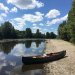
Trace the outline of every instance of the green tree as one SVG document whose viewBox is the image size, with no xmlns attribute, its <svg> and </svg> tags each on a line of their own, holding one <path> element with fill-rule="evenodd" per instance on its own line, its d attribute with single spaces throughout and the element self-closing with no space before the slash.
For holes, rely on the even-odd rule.
<svg viewBox="0 0 75 75">
<path fill-rule="evenodd" d="M 67 24 L 65 20 L 64 22 L 59 25 L 58 30 L 58 34 L 59 38 L 63 39 L 64 40 L 69 41 L 70 38 L 68 32 L 68 28 L 66 24 Z"/>
<path fill-rule="evenodd" d="M 38 30 L 40 29 L 37 29 L 35 34 L 34 37 L 37 38 L 42 38 L 42 35 L 40 31 Z"/>
<path fill-rule="evenodd" d="M 30 28 L 26 28 L 25 37 L 28 38 L 32 38 L 33 35 L 31 29 Z"/>
<path fill-rule="evenodd" d="M 0 28 L 0 39 L 4 38 L 2 36 L 1 26 Z"/>
<path fill-rule="evenodd" d="M 11 23 L 7 21 L 6 23 L 5 21 L 5 23 L 1 25 L 1 30 L 0 28 L 2 35 L 2 37 L 5 39 L 15 38 L 16 37 L 16 33 L 14 28 Z"/>
<path fill-rule="evenodd" d="M 52 31 L 50 34 L 50 38 L 52 39 L 56 38 L 56 33 L 55 35 Z"/>
<path fill-rule="evenodd" d="M 73 0 L 73 2 L 71 10 L 69 11 L 67 24 L 68 33 L 70 38 L 70 42 L 75 43 L 75 0 Z"/>
<path fill-rule="evenodd" d="M 50 37 L 50 33 L 48 32 L 46 32 L 46 38 L 49 39 Z"/>
</svg>

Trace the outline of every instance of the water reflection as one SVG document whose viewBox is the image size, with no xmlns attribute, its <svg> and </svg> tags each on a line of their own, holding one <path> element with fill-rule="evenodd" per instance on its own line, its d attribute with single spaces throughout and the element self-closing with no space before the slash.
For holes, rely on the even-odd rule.
<svg viewBox="0 0 75 75">
<path fill-rule="evenodd" d="M 31 41 L 28 40 L 26 41 L 14 42 L 0 43 L 0 75 L 15 75 L 15 72 L 19 73 L 17 74 L 20 75 L 44 75 L 42 72 L 43 68 L 44 70 L 44 65 L 43 64 L 41 65 L 36 65 L 32 66 L 34 65 L 29 66 L 23 65 L 22 62 L 22 58 L 23 54 L 25 56 L 30 56 L 43 54 L 44 48 L 45 48 L 45 44 L 44 41 L 35 41 L 29 40 Z M 20 68 L 17 68 L 18 67 Z M 15 71 L 14 70 L 15 68 Z"/>
<path fill-rule="evenodd" d="M 46 75 L 46 71 L 45 64 L 42 64 L 38 65 L 40 64 L 37 64 L 33 65 L 22 65 L 21 67 L 21 65 L 17 67 L 16 67 L 11 71 L 11 75 Z"/>
<path fill-rule="evenodd" d="M 6 42 L 8 43 L 4 42 L 6 43 L 0 43 L 0 51 L 2 51 L 7 54 L 10 53 L 13 48 L 17 43 L 18 42 Z"/>
<path fill-rule="evenodd" d="M 0 43 L 0 51 L 2 51 L 7 54 L 9 54 L 14 47 L 18 44 L 24 44 L 25 46 L 25 48 L 31 48 L 31 45 L 34 45 L 32 43 L 34 42 L 36 46 L 37 49 L 41 43 L 45 41 L 41 40 L 27 40 L 25 41 L 21 42 L 23 41 L 17 42 L 6 42 Z M 20 46 L 19 45 L 19 47 L 20 47 Z"/>
<path fill-rule="evenodd" d="M 41 41 L 39 41 L 35 40 L 36 46 L 36 47 L 40 47 L 39 46 L 41 43 Z"/>
<path fill-rule="evenodd" d="M 43 63 L 42 65 L 41 63 L 39 67 L 39 64 L 29 65 L 24 65 L 23 63 L 22 68 L 22 72 L 25 72 L 30 70 L 43 69 L 44 67 Z"/>
<path fill-rule="evenodd" d="M 32 40 L 26 40 L 25 42 L 25 46 L 26 48 L 30 48 L 32 43 Z"/>
</svg>

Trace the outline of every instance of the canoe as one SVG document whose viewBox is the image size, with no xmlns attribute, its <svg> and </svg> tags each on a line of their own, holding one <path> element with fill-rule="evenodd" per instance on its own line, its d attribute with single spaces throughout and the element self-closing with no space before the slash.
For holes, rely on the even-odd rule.
<svg viewBox="0 0 75 75">
<path fill-rule="evenodd" d="M 26 65 L 33 64 L 38 64 L 50 62 L 57 60 L 58 60 L 65 57 L 66 53 L 66 50 L 61 51 L 59 52 L 46 54 L 42 56 L 32 56 L 26 57 L 22 57 L 22 60 L 23 64 L 28 64 Z"/>
</svg>

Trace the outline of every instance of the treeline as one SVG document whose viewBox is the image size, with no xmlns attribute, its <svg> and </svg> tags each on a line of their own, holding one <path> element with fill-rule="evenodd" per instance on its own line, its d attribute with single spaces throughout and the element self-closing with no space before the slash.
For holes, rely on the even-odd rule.
<svg viewBox="0 0 75 75">
<path fill-rule="evenodd" d="M 64 40 L 69 41 L 73 43 L 75 43 L 75 0 L 74 0 L 72 6 L 71 10 L 69 12 L 68 16 L 68 20 L 63 22 L 63 23 L 59 25 L 58 32 L 60 38 Z"/>
<path fill-rule="evenodd" d="M 38 28 L 36 31 L 36 33 L 32 33 L 32 30 L 30 28 L 26 28 L 26 30 L 22 31 L 21 31 L 14 29 L 13 25 L 9 22 L 7 21 L 8 22 L 3 22 L 5 23 L 1 24 L 0 29 L 0 39 L 12 39 L 25 38 L 41 38 L 52 39 L 56 38 L 56 33 L 55 35 L 52 31 L 51 33 L 47 32 L 46 34 L 42 34 L 39 30 Z"/>
</svg>

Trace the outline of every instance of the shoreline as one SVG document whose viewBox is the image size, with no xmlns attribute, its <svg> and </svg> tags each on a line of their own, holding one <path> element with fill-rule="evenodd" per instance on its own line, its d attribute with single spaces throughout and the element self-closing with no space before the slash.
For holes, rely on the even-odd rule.
<svg viewBox="0 0 75 75">
<path fill-rule="evenodd" d="M 59 61 L 50 62 L 47 64 L 46 64 L 49 69 L 49 73 L 45 74 L 48 75 L 75 75 L 75 45 L 74 45 L 71 43 L 61 40 L 54 39 L 56 40 L 52 39 L 51 40 L 47 40 L 46 48 L 45 53 L 48 53 L 53 52 L 51 53 L 56 52 L 60 52 L 58 51 L 66 50 L 66 56 L 68 57 L 58 60 Z"/>
<path fill-rule="evenodd" d="M 0 39 L 0 43 L 9 42 L 15 42 L 13 41 L 17 42 L 15 41 L 21 41 L 32 40 L 32 41 L 35 40 L 47 40 L 45 39 L 2 39 L 1 41 Z"/>
</svg>

